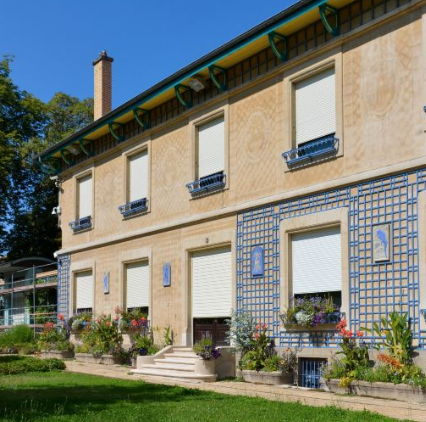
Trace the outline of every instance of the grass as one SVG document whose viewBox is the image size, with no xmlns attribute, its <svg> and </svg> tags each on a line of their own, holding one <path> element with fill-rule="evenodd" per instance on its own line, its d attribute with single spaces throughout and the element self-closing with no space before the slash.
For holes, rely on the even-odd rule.
<svg viewBox="0 0 426 422">
<path fill-rule="evenodd" d="M 367 412 L 353 412 L 334 407 L 312 407 L 294 403 L 273 402 L 258 398 L 225 395 L 178 387 L 148 384 L 141 381 L 128 381 L 104 378 L 87 375 L 58 372 L 0 376 L 0 421 L 28 422 L 33 421 L 60 422 L 152 422 L 192 422 L 199 421 L 206 422 L 237 421 L 300 422 L 390 422 L 395 420 Z"/>
</svg>

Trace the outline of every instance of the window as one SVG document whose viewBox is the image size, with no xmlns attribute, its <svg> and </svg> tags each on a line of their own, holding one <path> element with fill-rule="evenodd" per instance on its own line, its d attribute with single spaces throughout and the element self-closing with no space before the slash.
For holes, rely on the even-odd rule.
<svg viewBox="0 0 426 422">
<path fill-rule="evenodd" d="M 192 282 L 192 312 L 193 318 L 202 318 L 229 317 L 232 306 L 232 266 L 231 249 L 228 247 L 224 248 L 204 251 L 194 253 L 191 260 Z"/>
<path fill-rule="evenodd" d="M 225 125 L 224 116 L 220 117 L 200 125 L 196 127 L 197 133 L 197 170 L 196 174 L 197 180 L 187 185 L 189 190 L 192 195 L 209 192 L 221 189 L 225 186 Z"/>
<path fill-rule="evenodd" d="M 148 183 L 149 177 L 148 168 L 148 151 L 144 149 L 144 151 L 130 156 L 127 160 L 127 187 L 126 204 L 119 207 L 121 213 L 124 217 L 147 211 L 148 207 Z"/>
<path fill-rule="evenodd" d="M 148 154 L 146 150 L 138 154 L 128 157 L 128 201 L 131 202 L 143 199 L 148 197 Z"/>
<path fill-rule="evenodd" d="M 221 117 L 198 127 L 198 178 L 200 179 L 224 171 L 225 165 L 224 118 Z"/>
<path fill-rule="evenodd" d="M 336 130 L 336 105 L 335 82 L 335 70 L 332 68 L 295 84 L 295 133 L 296 147 L 306 142 L 315 140 L 331 134 L 335 134 Z"/>
<path fill-rule="evenodd" d="M 91 271 L 84 271 L 86 272 L 77 273 L 75 277 L 75 306 L 76 312 L 84 312 L 82 311 L 93 312 L 94 294 L 94 284 L 93 275 Z"/>
<path fill-rule="evenodd" d="M 88 175 L 78 180 L 78 207 L 77 218 L 80 219 L 92 216 L 92 175 Z"/>
<path fill-rule="evenodd" d="M 136 263 L 130 263 L 125 266 L 126 278 L 125 301 L 125 307 L 129 310 L 136 308 L 138 308 L 144 311 L 148 311 L 149 306 L 150 284 L 150 279 L 149 262 L 138 262 Z"/>
<path fill-rule="evenodd" d="M 77 179 L 77 199 L 76 220 L 68 224 L 74 232 L 82 231 L 88 229 L 92 227 L 92 213 L 93 201 L 92 197 L 93 193 L 92 174 Z"/>
<path fill-rule="evenodd" d="M 293 234 L 291 240 L 292 255 L 291 259 L 292 263 L 292 288 L 294 297 L 310 295 L 327 296 L 332 296 L 336 305 L 341 305 L 342 271 L 341 240 L 340 227 L 332 227 L 313 231 Z"/>
<path fill-rule="evenodd" d="M 293 148 L 282 154 L 289 168 L 298 165 L 305 165 L 320 159 L 325 159 L 336 155 L 339 147 L 339 140 L 335 137 L 337 124 L 336 115 L 336 86 L 335 69 L 333 67 L 302 80 L 293 84 L 294 96 L 293 110 L 294 114 L 294 121 Z"/>
</svg>

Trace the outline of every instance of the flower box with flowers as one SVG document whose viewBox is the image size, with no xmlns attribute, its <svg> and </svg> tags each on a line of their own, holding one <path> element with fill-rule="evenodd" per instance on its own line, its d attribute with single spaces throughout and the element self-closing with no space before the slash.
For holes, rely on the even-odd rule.
<svg viewBox="0 0 426 422">
<path fill-rule="evenodd" d="M 297 366 L 297 357 L 295 353 L 288 348 L 281 356 L 277 354 L 274 348 L 274 343 L 267 335 L 267 324 L 259 324 L 255 326 L 255 331 L 252 336 L 251 344 L 248 349 L 244 354 L 242 358 L 242 375 L 245 381 L 255 383 L 276 385 L 287 384 L 292 384 L 294 371 Z"/>
<path fill-rule="evenodd" d="M 42 357 L 72 358 L 74 355 L 74 346 L 70 341 L 70 333 L 69 326 L 65 323 L 65 319 L 63 315 L 59 313 L 58 318 L 58 324 L 51 322 L 46 322 L 43 329 L 38 338 L 37 343 L 37 347 Z"/>
<path fill-rule="evenodd" d="M 334 329 L 335 325 L 340 321 L 342 315 L 338 306 L 333 301 L 331 297 L 326 298 L 317 296 L 313 297 L 305 296 L 306 297 L 295 298 L 292 303 L 284 313 L 280 317 L 284 326 L 288 330 L 302 330 Z"/>
<path fill-rule="evenodd" d="M 364 332 L 360 331 L 353 332 L 347 329 L 347 321 L 342 319 L 336 328 L 341 338 L 341 351 L 336 353 L 344 356 L 340 359 L 334 359 L 322 369 L 322 376 L 325 386 L 329 391 L 340 394 L 347 393 L 359 395 L 421 403 L 426 402 L 426 376 L 420 367 L 415 364 L 412 344 L 413 334 L 408 315 L 393 311 L 386 317 L 382 317 L 380 323 L 373 323 L 373 330 L 366 328 L 361 328 L 370 333 L 374 331 L 376 341 L 370 346 L 378 351 L 375 363 L 369 359 L 369 349 L 363 340 Z"/>
</svg>

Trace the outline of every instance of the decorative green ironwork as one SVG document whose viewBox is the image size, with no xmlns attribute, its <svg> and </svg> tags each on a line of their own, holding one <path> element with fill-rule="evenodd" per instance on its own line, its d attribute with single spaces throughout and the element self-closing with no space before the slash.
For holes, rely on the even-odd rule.
<svg viewBox="0 0 426 422">
<path fill-rule="evenodd" d="M 278 58 L 283 61 L 287 61 L 288 59 L 287 37 L 274 31 L 273 31 L 268 34 L 268 36 L 270 45 L 273 52 L 276 56 Z M 281 51 L 277 45 L 277 41 L 282 42 L 283 46 Z"/>
<path fill-rule="evenodd" d="M 124 125 L 124 124 L 116 122 L 112 122 L 108 124 L 109 130 L 112 136 L 119 142 L 123 142 L 124 140 L 124 135 L 122 134 L 118 134 L 116 130 L 123 127 Z"/>
<path fill-rule="evenodd" d="M 187 108 L 191 108 L 193 104 L 192 93 L 192 91 L 186 86 L 181 84 L 177 84 L 174 88 L 175 88 L 175 91 L 177 98 L 182 105 Z M 185 101 L 185 100 L 182 95 L 185 92 L 189 92 L 190 96 L 189 100 Z"/>
<path fill-rule="evenodd" d="M 215 86 L 221 91 L 224 91 L 228 89 L 228 82 L 227 73 L 226 69 L 219 66 L 213 64 L 213 65 L 209 66 L 208 68 L 210 77 Z M 222 75 L 222 82 L 220 82 L 215 73 L 216 72 L 217 72 Z"/>
<path fill-rule="evenodd" d="M 135 120 L 139 123 L 138 124 L 146 130 L 150 128 L 151 126 L 151 118 L 150 111 L 145 109 L 141 108 L 138 107 L 133 110 Z"/>
<path fill-rule="evenodd" d="M 71 161 L 68 158 L 65 153 L 66 151 L 69 155 L 70 154 L 68 150 L 66 149 L 64 149 L 60 151 L 61 156 L 63 160 L 66 164 L 71 165 Z"/>
<path fill-rule="evenodd" d="M 340 31 L 339 30 L 339 26 L 338 9 L 335 8 L 325 3 L 325 4 L 320 5 L 319 8 L 320 16 L 324 26 L 328 32 L 334 36 L 338 35 Z M 333 16 L 334 20 L 334 24 L 330 23 L 326 14 L 327 12 Z"/>
<path fill-rule="evenodd" d="M 56 173 L 56 169 L 53 168 L 50 163 L 48 165 L 44 163 L 43 162 L 41 156 L 39 156 L 38 159 L 38 164 L 41 171 L 47 174 L 54 174 Z"/>
<path fill-rule="evenodd" d="M 84 154 L 88 156 L 92 155 L 94 154 L 91 154 L 89 150 L 88 151 L 85 145 L 84 146 L 84 141 L 90 141 L 86 139 L 80 139 L 79 141 L 79 145 L 81 150 Z"/>
</svg>

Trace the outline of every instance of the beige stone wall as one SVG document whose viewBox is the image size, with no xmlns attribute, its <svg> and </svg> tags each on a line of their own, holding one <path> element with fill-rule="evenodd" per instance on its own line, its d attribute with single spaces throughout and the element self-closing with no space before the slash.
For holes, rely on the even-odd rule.
<svg viewBox="0 0 426 422">
<path fill-rule="evenodd" d="M 267 80 L 258 80 L 250 88 L 225 94 L 219 102 L 201 110 L 196 107 L 188 112 L 183 119 L 137 139 L 125 143 L 105 156 L 96 157 L 65 177 L 61 201 L 62 209 L 63 249 L 98 240 L 180 220 L 189 217 L 242 204 L 286 192 L 298 196 L 298 189 L 334 181 L 337 186 L 345 177 L 380 168 L 387 173 L 393 165 L 417 159 L 425 156 L 424 114 L 422 110 L 424 99 L 423 21 L 420 10 L 378 27 L 363 35 L 302 62 L 294 63 Z M 289 172 L 281 154 L 292 147 L 291 83 L 293 79 L 327 64 L 336 68 L 337 136 L 341 141 L 340 151 L 336 159 Z M 220 108 L 227 106 L 228 156 L 229 167 L 227 190 L 199 199 L 191 199 L 185 184 L 193 180 L 193 120 Z M 145 144 L 150 146 L 151 173 L 149 202 L 151 210 L 148 214 L 131 219 L 123 220 L 117 208 L 125 202 L 126 177 L 124 153 Z M 94 228 L 88 232 L 74 235 L 67 224 L 75 218 L 76 184 L 75 175 L 91 169 L 94 177 Z"/>
<path fill-rule="evenodd" d="M 346 37 L 343 43 L 337 43 L 318 54 L 299 59 L 273 75 L 253 82 L 251 87 L 231 91 L 202 109 L 195 107 L 177 121 L 126 142 L 105 155 L 93 158 L 63 176 L 61 203 L 62 211 L 63 252 L 71 251 L 72 272 L 92 268 L 96 277 L 95 312 L 110 312 L 123 303 L 123 263 L 140 258 L 149 259 L 151 274 L 151 320 L 154 327 L 172 325 L 177 344 L 191 344 L 191 327 L 188 251 L 231 243 L 235 255 L 236 211 L 270 201 L 285 194 L 293 198 L 306 192 L 306 188 L 319 190 L 382 175 L 417 165 L 425 154 L 425 116 L 422 110 L 424 102 L 424 18 L 419 10 L 373 29 L 359 37 Z M 288 171 L 281 154 L 292 147 L 292 118 L 291 95 L 292 81 L 323 66 L 334 65 L 336 72 L 337 136 L 341 141 L 339 153 L 335 159 L 294 171 Z M 226 110 L 228 182 L 225 190 L 203 198 L 192 199 L 185 185 L 193 179 L 194 170 L 193 135 L 193 122 L 221 108 Z M 144 147 L 148 148 L 150 160 L 150 174 L 149 213 L 124 220 L 117 208 L 125 202 L 126 180 L 126 154 Z M 93 229 L 74 235 L 67 224 L 76 218 L 76 177 L 92 171 L 94 182 L 94 204 Z M 172 287 L 162 287 L 162 265 L 170 261 L 172 268 Z M 110 271 L 110 294 L 102 294 L 102 274 Z M 76 251 L 86 245 L 91 246 L 83 251 Z"/>
<path fill-rule="evenodd" d="M 116 306 L 122 307 L 124 303 L 124 269 L 125 263 L 137 260 L 148 260 L 150 265 L 151 286 L 150 299 L 150 318 L 152 326 L 158 328 L 161 338 L 164 327 L 171 325 L 177 344 L 185 344 L 190 341 L 192 333 L 190 281 L 190 253 L 206 248 L 215 248 L 226 244 L 231 246 L 232 253 L 235 254 L 235 231 L 236 221 L 234 217 L 222 220 L 174 230 L 150 236 L 143 237 L 129 241 L 102 247 L 71 255 L 71 297 L 74 297 L 75 274 L 80 271 L 92 270 L 95 282 L 94 305 L 94 313 L 99 314 L 104 312 L 113 313 Z M 162 287 L 162 271 L 164 262 L 171 262 L 171 287 Z M 110 272 L 110 294 L 103 294 L 103 272 Z M 69 309 L 71 314 L 74 310 L 74 299 Z"/>
</svg>

